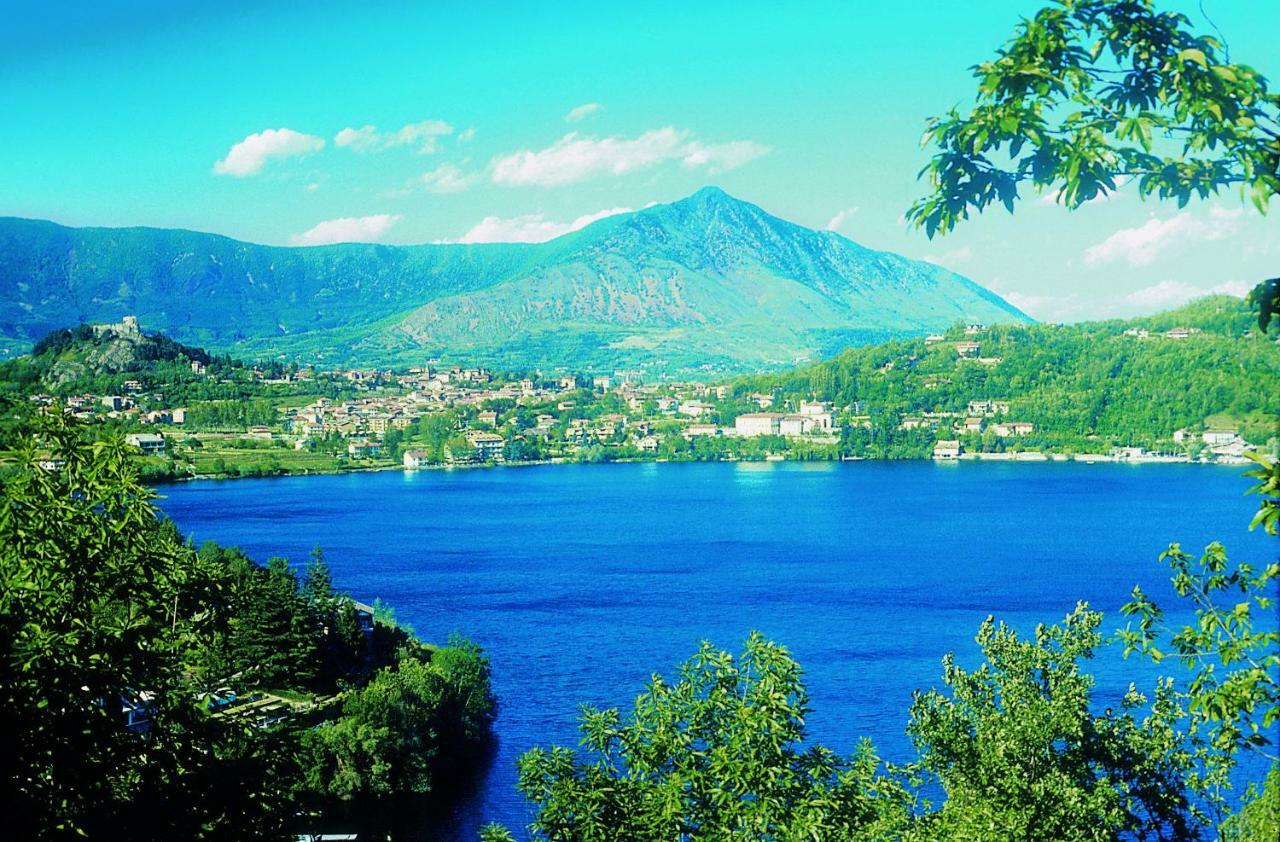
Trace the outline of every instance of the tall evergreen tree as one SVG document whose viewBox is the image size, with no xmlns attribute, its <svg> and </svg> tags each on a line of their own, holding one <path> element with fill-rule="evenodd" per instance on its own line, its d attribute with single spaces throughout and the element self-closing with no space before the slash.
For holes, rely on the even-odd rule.
<svg viewBox="0 0 1280 842">
<path fill-rule="evenodd" d="M 333 598 L 332 581 L 332 576 L 322 547 L 318 545 L 311 551 L 310 560 L 305 573 L 302 586 L 302 595 L 310 603 L 314 605 L 326 605 Z"/>
</svg>

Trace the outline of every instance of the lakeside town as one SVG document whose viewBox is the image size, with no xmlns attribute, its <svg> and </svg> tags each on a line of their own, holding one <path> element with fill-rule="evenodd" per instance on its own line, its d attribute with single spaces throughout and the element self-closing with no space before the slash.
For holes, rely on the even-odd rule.
<svg viewBox="0 0 1280 842">
<path fill-rule="evenodd" d="M 0 254 L 0 692 L 8 750 L 0 783 L 6 838 L 55 842 L 1280 842 L 1280 0 L 1039 0 L 1023 3 L 604 4 L 71 2 L 6 8 Z"/>
<path fill-rule="evenodd" d="M 476 367 L 443 366 L 432 360 L 404 371 L 227 365 L 186 358 L 184 376 L 199 386 L 239 389 L 256 408 L 252 418 L 224 407 L 236 398 L 176 406 L 169 385 L 139 376 L 121 380 L 113 393 L 30 394 L 27 399 L 42 411 L 62 411 L 78 419 L 118 428 L 137 451 L 150 478 L 161 479 L 534 463 L 657 460 L 856 460 L 875 456 L 858 448 L 855 434 L 893 438 L 907 443 L 903 456 L 941 461 L 1032 461 L 1244 463 L 1251 444 L 1236 429 L 1168 429 L 1153 447 L 1114 442 L 1096 436 L 1084 446 L 1064 446 L 1044 425 L 1018 414 L 1015 399 L 970 398 L 963 407 L 891 412 L 861 400 L 842 405 L 774 390 L 751 389 L 751 383 L 647 382 L 636 372 L 589 375 L 506 374 Z M 969 325 L 923 339 L 925 348 L 951 345 L 958 363 L 1000 366 L 1000 356 L 982 356 L 984 325 Z M 146 338 L 134 316 L 116 324 L 91 326 L 93 339 L 140 343 Z M 1154 334 L 1142 328 L 1123 331 L 1131 341 L 1188 340 L 1201 331 L 1180 327 Z"/>
</svg>

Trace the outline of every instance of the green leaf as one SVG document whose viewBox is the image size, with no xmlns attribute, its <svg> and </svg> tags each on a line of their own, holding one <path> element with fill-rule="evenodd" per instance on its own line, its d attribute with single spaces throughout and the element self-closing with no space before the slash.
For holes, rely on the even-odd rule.
<svg viewBox="0 0 1280 842">
<path fill-rule="evenodd" d="M 1179 61 L 1191 61 L 1207 69 L 1208 63 L 1204 52 L 1198 49 L 1193 48 L 1189 48 L 1181 51 L 1178 55 Z"/>
</svg>

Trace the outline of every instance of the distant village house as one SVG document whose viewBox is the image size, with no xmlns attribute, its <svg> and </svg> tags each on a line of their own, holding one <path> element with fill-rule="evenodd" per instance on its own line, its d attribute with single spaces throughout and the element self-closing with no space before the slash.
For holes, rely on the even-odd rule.
<svg viewBox="0 0 1280 842">
<path fill-rule="evenodd" d="M 162 434 L 150 433 L 135 433 L 126 435 L 126 443 L 137 448 L 145 455 L 163 455 L 165 451 L 165 439 Z"/>
<path fill-rule="evenodd" d="M 961 443 L 957 440 L 939 440 L 934 447 L 932 455 L 933 459 L 941 461 L 957 460 L 961 454 L 962 450 Z"/>
</svg>

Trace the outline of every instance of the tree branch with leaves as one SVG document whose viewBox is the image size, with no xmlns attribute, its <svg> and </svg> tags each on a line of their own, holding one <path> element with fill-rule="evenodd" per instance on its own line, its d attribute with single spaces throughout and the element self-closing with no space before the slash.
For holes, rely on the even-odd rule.
<svg viewBox="0 0 1280 842">
<path fill-rule="evenodd" d="M 1196 33 L 1186 15 L 1157 9 L 1151 0 L 1060 0 L 1021 22 L 996 57 L 973 68 L 978 84 L 975 101 L 966 113 L 957 108 L 928 121 L 923 143 L 935 152 L 921 173 L 930 190 L 909 209 L 907 218 L 931 237 L 951 231 L 959 222 L 997 202 L 1012 211 L 1025 183 L 1039 193 L 1053 190 L 1057 201 L 1073 210 L 1132 181 L 1141 196 L 1175 200 L 1181 208 L 1193 198 L 1205 199 L 1233 186 L 1263 214 L 1280 190 L 1280 95 L 1269 90 L 1266 77 L 1250 66 L 1230 61 L 1220 39 Z M 1258 284 L 1252 295 L 1263 329 L 1280 307 L 1280 278 Z"/>
</svg>

